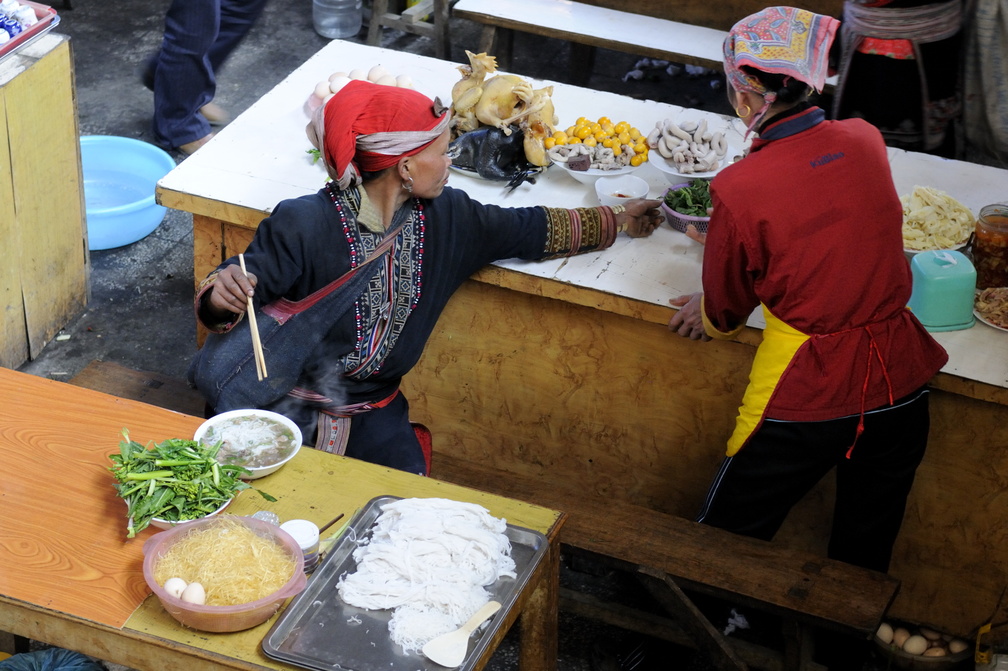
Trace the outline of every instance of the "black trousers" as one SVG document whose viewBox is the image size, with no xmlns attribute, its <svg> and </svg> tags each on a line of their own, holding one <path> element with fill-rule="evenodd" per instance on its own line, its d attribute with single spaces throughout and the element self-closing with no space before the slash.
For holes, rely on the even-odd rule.
<svg viewBox="0 0 1008 671">
<path fill-rule="evenodd" d="M 828 553 L 831 558 L 886 573 L 916 471 L 923 458 L 929 431 L 928 390 L 923 388 L 891 405 L 865 413 L 863 434 L 854 443 L 858 415 L 820 422 L 787 422 L 767 419 L 737 454 L 724 460 L 711 486 L 697 521 L 747 536 L 771 540 L 792 508 L 835 466 L 836 470 L 836 499 Z"/>
</svg>

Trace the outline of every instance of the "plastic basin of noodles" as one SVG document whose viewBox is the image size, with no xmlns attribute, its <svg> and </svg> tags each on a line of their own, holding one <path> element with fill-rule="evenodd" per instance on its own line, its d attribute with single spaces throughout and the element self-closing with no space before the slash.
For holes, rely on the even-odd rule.
<svg viewBox="0 0 1008 671">
<path fill-rule="evenodd" d="M 179 525 L 170 530 L 159 533 L 147 540 L 144 545 L 143 575 L 148 585 L 170 615 L 185 626 L 207 632 L 234 632 L 252 628 L 266 621 L 278 611 L 286 599 L 299 593 L 305 588 L 307 578 L 304 572 L 303 554 L 297 542 L 288 534 L 275 525 L 249 517 L 234 517 L 260 536 L 276 540 L 296 559 L 293 575 L 282 587 L 273 593 L 253 602 L 231 606 L 199 605 L 185 602 L 165 591 L 154 578 L 155 570 L 159 559 L 190 530 L 217 523 L 220 518 L 207 518 Z"/>
<path fill-rule="evenodd" d="M 160 179 L 175 167 L 175 161 L 168 153 L 151 144 L 131 138 L 112 136 L 95 135 L 81 137 L 80 142 L 89 250 L 102 250 L 120 247 L 140 240 L 155 230 L 164 218 L 167 209 L 155 203 L 155 186 Z"/>
</svg>

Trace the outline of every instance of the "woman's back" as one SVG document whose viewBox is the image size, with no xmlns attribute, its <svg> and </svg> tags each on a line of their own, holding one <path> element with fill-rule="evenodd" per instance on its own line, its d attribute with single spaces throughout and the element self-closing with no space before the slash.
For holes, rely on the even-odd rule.
<svg viewBox="0 0 1008 671">
<path fill-rule="evenodd" d="M 806 130 L 771 141 L 756 140 L 753 152 L 738 164 L 723 171 L 713 182 L 715 208 L 705 251 L 705 269 L 752 274 L 754 295 L 735 309 L 750 311 L 761 302 L 779 318 L 804 333 L 830 333 L 890 316 L 904 308 L 910 295 L 911 277 L 902 249 L 902 208 L 892 180 L 885 146 L 877 130 L 861 120 L 823 121 Z"/>
</svg>

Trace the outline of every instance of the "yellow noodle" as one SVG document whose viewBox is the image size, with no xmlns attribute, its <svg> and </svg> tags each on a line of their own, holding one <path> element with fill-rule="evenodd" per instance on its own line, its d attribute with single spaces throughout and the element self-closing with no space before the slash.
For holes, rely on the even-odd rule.
<svg viewBox="0 0 1008 671">
<path fill-rule="evenodd" d="M 291 579 L 296 567 L 296 560 L 283 545 L 273 539 L 263 538 L 232 516 L 223 516 L 210 525 L 187 532 L 159 558 L 154 567 L 154 577 L 159 586 L 172 577 L 180 577 L 188 583 L 199 582 L 206 589 L 206 605 L 225 606 L 248 603 L 265 597 L 279 589 Z"/>
</svg>

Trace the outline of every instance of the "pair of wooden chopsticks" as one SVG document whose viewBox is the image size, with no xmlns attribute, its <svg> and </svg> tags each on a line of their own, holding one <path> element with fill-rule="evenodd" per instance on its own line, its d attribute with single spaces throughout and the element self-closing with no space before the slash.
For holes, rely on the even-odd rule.
<svg viewBox="0 0 1008 671">
<path fill-rule="evenodd" d="M 255 313 L 251 296 L 247 296 L 247 310 L 251 332 L 255 360 L 258 380 L 262 380 L 268 376 L 264 355 L 258 331 Z M 248 276 L 245 265 L 243 254 L 238 254 L 241 269 L 244 275 Z"/>
</svg>

